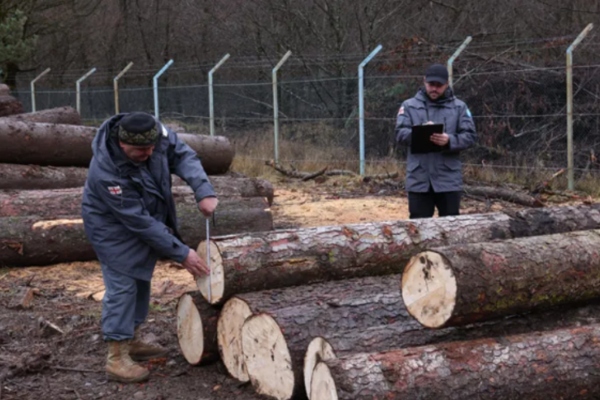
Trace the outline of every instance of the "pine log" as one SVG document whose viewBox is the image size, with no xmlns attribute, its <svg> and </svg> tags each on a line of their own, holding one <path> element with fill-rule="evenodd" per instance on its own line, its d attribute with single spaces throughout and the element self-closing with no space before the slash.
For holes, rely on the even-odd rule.
<svg viewBox="0 0 600 400">
<path fill-rule="evenodd" d="M 482 186 L 467 186 L 464 187 L 464 192 L 471 195 L 480 196 L 487 198 L 498 199 L 530 207 L 543 207 L 544 205 L 540 200 L 525 193 L 520 193 L 513 190 L 503 188 Z"/>
<path fill-rule="evenodd" d="M 12 96 L 8 94 L 3 94 L 5 95 L 0 95 L 0 117 L 9 116 L 11 115 L 24 113 L 24 108 L 21 101 Z"/>
<path fill-rule="evenodd" d="M 430 247 L 534 235 L 549 232 L 561 232 L 600 227 L 600 204 L 589 205 L 525 210 L 512 217 L 499 213 L 415 220 L 410 220 L 293 229 L 232 236 L 212 239 L 212 243 L 215 274 L 219 278 L 213 282 L 212 295 L 212 304 L 226 300 L 234 294 L 352 277 L 400 273 L 413 255 Z M 206 294 L 207 287 L 204 280 L 200 278 L 198 285 L 202 293 Z M 205 255 L 206 243 L 201 243 L 198 249 Z"/>
<path fill-rule="evenodd" d="M 83 187 L 74 188 L 47 190 L 26 190 L 0 191 L 0 217 L 36 215 L 43 217 L 48 217 L 66 215 L 80 215 L 83 191 Z M 268 181 L 256 179 L 244 178 L 212 177 L 210 179 L 220 200 L 219 209 L 231 209 L 236 207 L 239 202 L 239 209 L 256 208 L 268 208 L 269 204 L 263 200 L 263 196 L 269 196 L 268 188 L 270 187 L 272 196 L 272 187 Z M 195 198 L 191 189 L 187 186 L 174 186 L 172 189 L 175 202 L 190 205 L 195 204 Z"/>
<path fill-rule="evenodd" d="M 179 346 L 182 353 L 188 363 L 194 365 L 217 360 L 219 356 L 217 340 L 217 323 L 219 312 L 217 309 L 207 303 L 202 296 L 195 292 L 191 292 L 182 295 L 178 301 L 177 312 L 177 333 Z"/>
<path fill-rule="evenodd" d="M 79 167 L 60 167 L 12 164 L 0 164 L 0 189 L 4 190 L 9 189 L 32 190 L 40 189 L 57 189 L 79 187 L 83 186 L 87 177 L 88 169 Z"/>
<path fill-rule="evenodd" d="M 485 339 L 387 351 L 379 353 L 360 353 L 326 361 L 316 367 L 312 379 L 311 400 L 412 399 L 492 399 L 496 400 L 529 399 L 597 399 L 600 395 L 600 376 L 597 372 L 600 367 L 600 325 L 596 325 L 505 337 L 501 340 Z"/>
<path fill-rule="evenodd" d="M 0 218 L 0 266 L 23 266 L 46 265 L 64 262 L 95 260 L 95 254 L 85 235 L 81 218 L 77 216 L 73 216 L 62 219 L 49 219 L 32 216 L 26 217 L 6 217 Z M 268 209 L 260 208 L 250 208 L 244 209 L 235 208 L 227 210 L 221 209 L 215 213 L 214 226 L 211 230 L 211 235 L 221 235 L 258 230 L 272 229 L 272 215 Z M 205 220 L 201 215 L 196 206 L 178 205 L 179 231 L 184 241 L 193 248 L 205 237 Z M 259 198 L 254 199 L 265 201 Z"/>
<path fill-rule="evenodd" d="M 77 110 L 69 106 L 61 107 L 43 110 L 29 113 L 17 114 L 4 117 L 13 120 L 18 121 L 42 123 L 62 124 L 73 125 L 82 125 L 81 117 Z"/>
<path fill-rule="evenodd" d="M 92 127 L 78 126 L 62 124 L 37 123 L 24 121 L 16 121 L 9 118 L 0 120 L 0 162 L 5 163 L 87 167 L 91 161 L 92 153 L 91 145 L 97 129 Z M 227 138 L 220 136 L 216 136 L 185 134 L 178 134 L 182 141 L 186 143 L 197 153 L 203 164 L 205 171 L 209 174 L 221 174 L 226 172 L 231 164 L 235 153 L 233 146 Z"/>
<path fill-rule="evenodd" d="M 435 328 L 458 325 L 567 304 L 579 303 L 600 297 L 600 229 L 514 239 L 505 241 L 467 244 L 429 249 L 414 256 L 407 265 L 402 280 L 402 296 L 409 312 L 426 327 Z"/>
</svg>

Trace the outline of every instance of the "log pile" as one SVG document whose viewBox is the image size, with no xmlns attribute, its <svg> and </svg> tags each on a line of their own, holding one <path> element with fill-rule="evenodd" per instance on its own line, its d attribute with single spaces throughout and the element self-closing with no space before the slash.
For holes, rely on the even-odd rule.
<svg viewBox="0 0 600 400">
<path fill-rule="evenodd" d="M 219 355 L 229 375 L 240 382 L 250 382 L 257 393 L 270 399 L 377 399 L 400 398 L 480 399 L 545 398 L 597 398 L 600 378 L 595 372 L 600 363 L 594 356 L 600 340 L 600 252 L 600 204 L 574 206 L 526 209 L 510 215 L 499 213 L 418 220 L 295 229 L 219 237 L 200 244 L 198 252 L 210 245 L 212 273 L 209 299 L 208 279 L 199 279 L 193 303 L 200 318 L 208 302 L 219 312 L 215 337 L 193 336 L 198 343 L 194 345 L 189 334 L 179 336 L 182 352 L 192 352 L 186 359 L 203 360 L 200 347 L 217 339 Z M 177 321 L 188 319 L 182 311 Z M 208 324 L 213 327 L 214 315 Z"/>
<path fill-rule="evenodd" d="M 27 114 L 18 114 L 0 118 L 0 266 L 24 266 L 53 264 L 62 262 L 94 260 L 95 254 L 85 235 L 81 215 L 81 199 L 89 162 L 92 155 L 91 144 L 97 129 L 81 125 L 81 117 L 70 106 Z M 212 235 L 225 235 L 243 232 L 266 231 L 274 228 L 270 208 L 274 195 L 272 186 L 267 180 L 238 177 L 209 175 L 220 201 L 219 206 L 212 220 Z M 173 191 L 179 219 L 179 232 L 186 243 L 195 248 L 205 237 L 205 221 L 198 209 L 193 193 L 184 181 L 173 176 Z M 207 173 L 223 173 L 228 170 L 234 155 L 233 147 L 226 138 L 180 133 L 179 136 L 197 152 Z"/>
</svg>

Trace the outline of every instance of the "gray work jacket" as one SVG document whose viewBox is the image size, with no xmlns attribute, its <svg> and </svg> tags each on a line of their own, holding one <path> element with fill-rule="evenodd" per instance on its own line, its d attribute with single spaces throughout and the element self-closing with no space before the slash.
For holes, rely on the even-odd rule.
<svg viewBox="0 0 600 400">
<path fill-rule="evenodd" d="M 462 191 L 462 166 L 459 157 L 460 151 L 469 148 L 476 142 L 477 138 L 475 127 L 470 111 L 464 102 L 456 98 L 451 89 L 446 90 L 445 96 L 433 102 L 427 95 L 423 87 L 414 97 L 403 102 L 397 116 L 395 132 L 397 141 L 402 144 L 410 146 L 412 125 L 424 124 L 429 121 L 445 124 L 445 132 L 449 135 L 449 142 L 446 149 L 441 152 L 437 152 L 421 154 L 412 154 L 409 146 L 406 171 L 406 191 L 411 192 L 428 192 L 431 188 L 435 192 Z"/>
<path fill-rule="evenodd" d="M 121 119 L 126 114 L 119 114 L 106 121 L 99 129 L 92 146 L 93 155 L 83 193 L 82 210 L 85 231 L 101 263 L 132 278 L 150 281 L 157 258 L 166 258 L 181 262 L 187 257 L 190 248 L 180 240 L 178 233 L 174 201 L 171 190 L 171 173 L 176 174 L 187 182 L 193 190 L 197 201 L 216 195 L 194 150 L 178 139 L 177 135 L 158 122 L 162 134 L 152 154 L 146 162 L 137 165 L 129 160 L 119 146 L 115 132 Z"/>
</svg>

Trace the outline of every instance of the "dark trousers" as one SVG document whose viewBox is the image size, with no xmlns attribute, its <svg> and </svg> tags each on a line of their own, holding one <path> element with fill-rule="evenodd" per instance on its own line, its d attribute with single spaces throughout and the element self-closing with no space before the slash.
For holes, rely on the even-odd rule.
<svg viewBox="0 0 600 400">
<path fill-rule="evenodd" d="M 445 216 L 459 215 L 461 193 L 460 191 L 450 192 L 441 192 L 437 193 L 432 190 L 426 193 L 408 192 L 408 196 L 410 219 L 425 218 L 429 218 L 433 216 L 435 207 L 438 209 L 438 214 L 440 217 Z"/>
</svg>

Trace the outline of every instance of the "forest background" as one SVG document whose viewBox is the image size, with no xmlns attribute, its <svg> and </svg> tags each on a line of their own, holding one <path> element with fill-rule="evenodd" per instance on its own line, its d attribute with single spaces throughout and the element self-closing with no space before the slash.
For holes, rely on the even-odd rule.
<svg viewBox="0 0 600 400">
<path fill-rule="evenodd" d="M 425 67 L 432 62 L 445 63 L 469 35 L 473 39 L 454 63 L 454 90 L 472 111 L 480 137 L 479 146 L 463 154 L 470 178 L 532 183 L 567 166 L 565 50 L 590 22 L 596 26 L 574 51 L 574 147 L 577 189 L 600 192 L 597 157 L 600 147 L 600 92 L 598 24 L 600 15 L 600 0 L 461 0 L 416 1 L 396 0 L 55 0 L 1 0 L 0 5 L 0 75 L 29 111 L 31 107 L 30 82 L 48 67 L 51 71 L 36 83 L 37 110 L 75 104 L 75 82 L 93 67 L 97 70 L 83 83 L 81 113 L 87 123 L 96 125 L 115 111 L 113 81 L 130 61 L 134 66 L 119 80 L 120 111 L 144 110 L 153 113 L 153 77 L 170 59 L 175 61 L 160 78 L 160 118 L 177 122 L 190 132 L 208 133 L 208 73 L 225 54 L 232 55 L 215 74 L 215 106 L 217 134 L 227 136 L 236 143 L 236 167 L 259 174 L 273 154 L 272 69 L 289 49 L 293 54 L 279 71 L 280 162 L 301 169 L 332 167 L 358 169 L 359 130 L 357 66 L 381 43 L 383 49 L 365 67 L 365 143 L 369 171 L 401 169 L 405 150 L 394 145 L 394 124 L 399 103 L 417 93 Z M 556 183 L 564 186 L 563 176 Z"/>
</svg>

